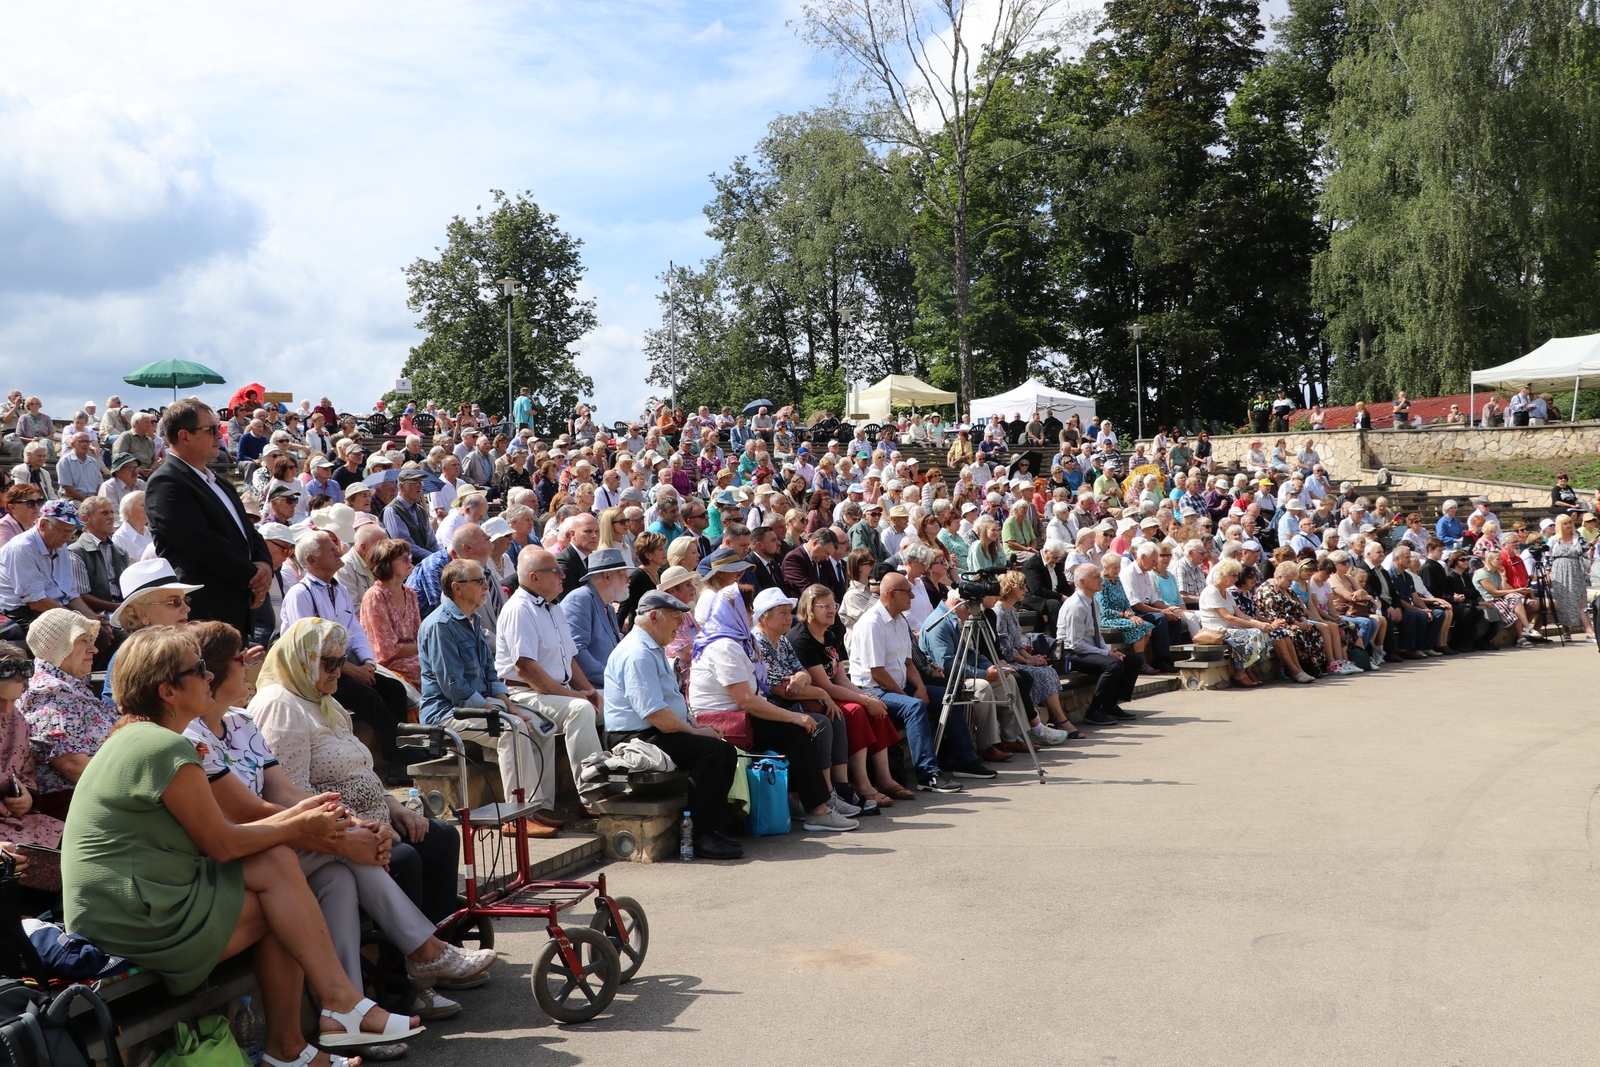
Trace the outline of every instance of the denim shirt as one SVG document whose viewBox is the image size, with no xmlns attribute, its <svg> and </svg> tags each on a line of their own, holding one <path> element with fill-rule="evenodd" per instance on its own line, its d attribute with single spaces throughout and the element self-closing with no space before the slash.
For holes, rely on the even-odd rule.
<svg viewBox="0 0 1600 1067">
<path fill-rule="evenodd" d="M 456 708 L 482 708 L 490 698 L 507 695 L 508 689 L 495 673 L 493 652 L 482 630 L 474 619 L 465 617 L 455 602 L 447 597 L 422 623 L 417 638 L 422 680 L 421 716 L 424 722 L 432 724 L 448 720 Z"/>
</svg>

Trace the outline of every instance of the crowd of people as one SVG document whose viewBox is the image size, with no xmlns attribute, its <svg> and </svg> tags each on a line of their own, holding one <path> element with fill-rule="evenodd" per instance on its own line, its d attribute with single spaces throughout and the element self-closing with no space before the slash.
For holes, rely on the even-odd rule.
<svg viewBox="0 0 1600 1067">
<path fill-rule="evenodd" d="M 399 1055 L 424 1021 L 461 1010 L 440 991 L 485 982 L 493 956 L 444 946 L 432 927 L 455 908 L 457 831 L 400 805 L 388 789 L 408 783 L 396 731 L 407 720 L 447 726 L 495 751 L 507 795 L 517 789 L 536 806 L 526 833 L 559 835 L 557 743 L 575 775 L 600 752 L 639 738 L 688 771 L 696 855 L 717 860 L 742 856 L 727 804 L 741 751 L 777 751 L 787 759 L 794 815 L 809 832 L 845 832 L 922 792 L 955 793 L 1022 753 L 1083 737 L 1062 708 L 1063 677 L 1076 671 L 1093 679 L 1087 725 L 1116 727 L 1140 676 L 1174 671 L 1181 648 L 1219 645 L 1236 684 L 1254 687 L 1269 655 L 1295 683 L 1488 649 L 1503 626 L 1534 643 L 1545 619 L 1593 641 L 1584 603 L 1600 522 L 1568 488 L 1539 529 L 1503 528 L 1486 499 L 1436 515 L 1399 514 L 1334 479 L 1311 440 L 1252 450 L 1242 470 L 1219 473 L 1206 433 L 1124 444 L 1109 420 L 993 418 L 977 425 L 914 415 L 874 428 L 811 433 L 790 409 L 683 413 L 663 406 L 609 431 L 581 404 L 558 434 L 540 434 L 526 389 L 505 422 L 470 407 L 407 406 L 392 437 L 371 438 L 329 405 L 254 403 L 220 411 L 188 398 L 153 416 L 112 400 L 55 430 L 34 399 L 13 394 L 3 426 L 23 451 L 6 484 L 0 530 L 0 650 L 0 753 L 14 776 L 3 846 L 27 872 L 26 844 L 59 847 L 67 926 L 189 989 L 220 959 L 253 944 L 269 1020 L 271 1063 L 323 1063 L 298 1034 L 298 987 L 309 979 L 323 1001 L 325 1047 L 378 1043 L 368 1059 Z M 361 998 L 357 908 L 366 911 L 404 953 L 421 991 L 408 1016 L 389 1016 Z M 974 612 L 996 639 L 973 657 L 959 653 Z"/>
</svg>

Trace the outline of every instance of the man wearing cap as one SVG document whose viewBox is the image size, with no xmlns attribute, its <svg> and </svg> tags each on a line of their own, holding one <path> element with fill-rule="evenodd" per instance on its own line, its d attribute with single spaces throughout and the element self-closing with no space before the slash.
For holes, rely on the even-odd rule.
<svg viewBox="0 0 1600 1067">
<path fill-rule="evenodd" d="M 300 490 L 291 485 L 279 484 L 274 486 L 268 492 L 264 517 L 265 521 L 273 521 L 286 525 L 294 525 L 299 517 L 297 513 L 302 498 Z"/>
<path fill-rule="evenodd" d="M 165 409 L 163 429 L 170 456 L 150 478 L 145 502 L 156 553 L 168 559 L 181 580 L 203 586 L 192 598 L 191 618 L 223 620 L 246 634 L 251 627 L 251 608 L 264 600 L 271 577 L 270 555 L 230 483 L 217 479 L 207 466 L 217 455 L 221 423 L 212 408 L 196 400 L 181 400 Z"/>
<path fill-rule="evenodd" d="M 522 712 L 526 727 L 518 732 L 525 747 L 529 741 L 540 749 L 537 763 L 529 746 L 518 753 L 515 769 L 502 747 L 501 777 L 539 806 L 533 820 L 546 827 L 558 830 L 566 821 L 555 810 L 557 784 L 553 770 L 557 764 L 554 747 L 555 733 L 564 733 L 571 771 L 576 785 L 585 760 L 599 751 L 597 716 L 601 698 L 578 661 L 578 650 L 563 607 L 554 602 L 561 589 L 561 571 L 554 556 L 541 548 L 531 548 L 519 554 L 517 567 L 518 587 L 501 611 L 495 638 L 495 670 L 508 689 L 513 713 Z"/>
<path fill-rule="evenodd" d="M 384 509 L 383 526 L 391 537 L 403 540 L 410 544 L 413 563 L 418 563 L 439 550 L 439 546 L 432 529 L 429 509 L 423 501 L 423 482 L 425 475 L 421 468 L 409 468 L 399 471 L 397 479 L 397 498 Z"/>
<path fill-rule="evenodd" d="M 570 629 L 575 648 L 575 657 L 585 677 L 602 678 L 606 660 L 622 637 L 614 606 L 628 597 L 628 570 L 619 548 L 598 548 L 588 557 L 583 582 L 579 587 L 561 598 L 559 606 Z"/>
<path fill-rule="evenodd" d="M 364 449 L 358 441 L 353 440 L 340 443 L 339 449 L 343 462 L 332 474 L 332 478 L 344 490 L 348 490 L 349 486 L 361 481 L 364 476 L 363 466 L 366 456 Z"/>
<path fill-rule="evenodd" d="M 120 508 L 123 497 L 133 491 L 142 491 L 146 489 L 146 483 L 138 477 L 137 462 L 130 454 L 124 452 L 114 455 L 109 466 L 109 474 L 98 488 L 98 494 L 110 500 L 114 508 Z"/>
<path fill-rule="evenodd" d="M 280 522 L 269 521 L 261 524 L 257 529 L 269 552 L 271 571 L 267 597 L 251 611 L 251 628 L 245 643 L 269 647 L 275 642 L 280 632 L 280 621 L 283 598 L 295 581 L 284 582 L 283 565 L 293 557 L 296 533 Z"/>
<path fill-rule="evenodd" d="M 481 524 L 488 516 L 488 501 L 483 489 L 464 481 L 458 488 L 456 497 L 451 510 L 439 524 L 434 537 L 440 543 L 448 543 L 456 529 L 468 524 Z"/>
<path fill-rule="evenodd" d="M 318 495 L 327 495 L 332 503 L 343 503 L 344 499 L 343 490 L 337 480 L 332 477 L 333 464 L 325 455 L 317 454 L 310 462 L 310 476 L 301 488 L 301 511 L 303 515 L 309 509 L 311 501 Z"/>
<path fill-rule="evenodd" d="M 387 538 L 386 532 L 377 524 L 369 523 L 354 530 L 349 542 L 349 547 L 342 556 L 342 564 L 335 578 L 335 582 L 348 591 L 354 608 L 359 613 L 364 597 L 376 580 L 370 566 L 370 555 L 377 544 Z"/>
<path fill-rule="evenodd" d="M 695 856 L 707 859 L 736 859 L 743 855 L 742 847 L 725 833 L 728 816 L 727 794 L 737 767 L 736 750 L 715 727 L 701 727 L 689 723 L 687 705 L 663 649 L 673 638 L 689 607 L 657 589 L 641 596 L 633 625 L 606 664 L 603 699 L 606 747 L 613 748 L 637 737 L 658 747 L 689 773 L 689 812 L 692 816 Z"/>
<path fill-rule="evenodd" d="M 848 531 L 852 550 L 864 548 L 871 553 L 875 561 L 880 563 L 887 559 L 888 554 L 883 543 L 879 527 L 883 511 L 882 504 L 868 503 L 862 507 L 863 518 L 851 526 Z"/>
<path fill-rule="evenodd" d="M 33 527 L 14 537 L 0 548 L 0 613 L 25 626 L 44 612 L 56 608 L 70 608 L 89 618 L 104 621 L 82 598 L 66 546 L 83 527 L 76 505 L 66 501 L 48 501 L 41 507 L 39 519 Z M 109 637 L 109 624 L 102 628 Z"/>
</svg>

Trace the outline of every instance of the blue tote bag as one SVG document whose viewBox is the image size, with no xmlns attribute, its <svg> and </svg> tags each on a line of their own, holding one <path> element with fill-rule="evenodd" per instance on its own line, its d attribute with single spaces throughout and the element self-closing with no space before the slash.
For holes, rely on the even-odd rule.
<svg viewBox="0 0 1600 1067">
<path fill-rule="evenodd" d="M 774 756 L 758 758 L 752 761 L 745 771 L 750 795 L 750 808 L 745 821 L 745 833 L 750 836 L 761 836 L 785 834 L 791 830 L 791 823 L 788 796 L 788 776 L 786 760 Z"/>
</svg>

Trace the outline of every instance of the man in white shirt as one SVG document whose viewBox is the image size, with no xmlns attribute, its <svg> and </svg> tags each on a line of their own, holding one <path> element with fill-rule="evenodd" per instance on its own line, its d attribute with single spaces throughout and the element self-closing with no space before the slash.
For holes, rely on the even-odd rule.
<svg viewBox="0 0 1600 1067">
<path fill-rule="evenodd" d="M 1153 626 L 1148 647 L 1157 670 L 1171 673 L 1177 671 L 1171 655 L 1171 646 L 1181 634 L 1186 622 L 1182 606 L 1168 605 L 1161 599 L 1155 583 L 1155 572 L 1159 557 L 1159 548 L 1156 542 L 1147 539 L 1133 549 L 1134 561 L 1122 567 L 1121 584 L 1132 610 Z"/>
<path fill-rule="evenodd" d="M 556 786 L 555 732 L 563 732 L 575 785 L 579 785 L 584 761 L 600 751 L 597 717 L 602 700 L 577 661 L 577 648 L 563 612 L 555 603 L 562 590 L 562 573 L 554 554 L 531 546 L 519 553 L 517 564 L 518 587 L 500 612 L 495 639 L 495 670 L 508 687 L 513 710 L 525 709 L 532 741 L 539 746 L 538 774 L 526 798 L 540 806 L 533 819 L 558 830 L 566 821 L 555 812 Z"/>
<path fill-rule="evenodd" d="M 905 731 L 918 781 L 918 791 L 958 793 L 963 787 L 940 767 L 934 745 L 934 710 L 930 693 L 912 661 L 912 636 L 905 614 L 912 598 L 911 583 L 903 574 L 890 573 L 880 583 L 879 602 L 861 616 L 849 633 L 850 675 L 853 683 L 888 706 L 891 719 Z M 977 760 L 965 715 L 951 715 L 946 730 L 956 764 Z"/>
<path fill-rule="evenodd" d="M 450 509 L 454 506 L 459 486 L 462 484 L 462 465 L 460 460 L 454 456 L 446 456 L 441 465 L 441 473 L 442 487 L 433 493 L 432 502 L 436 520 L 442 520 Z"/>
</svg>

